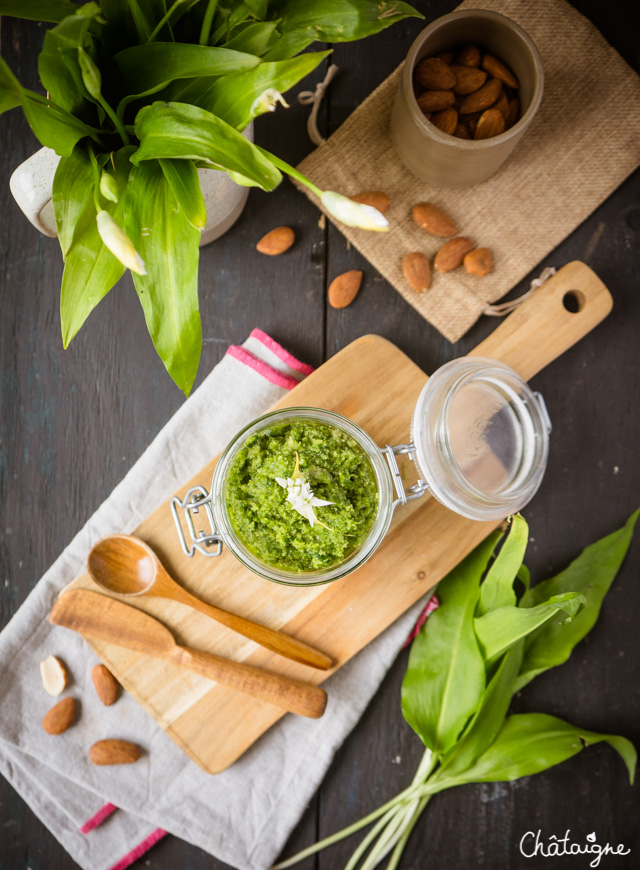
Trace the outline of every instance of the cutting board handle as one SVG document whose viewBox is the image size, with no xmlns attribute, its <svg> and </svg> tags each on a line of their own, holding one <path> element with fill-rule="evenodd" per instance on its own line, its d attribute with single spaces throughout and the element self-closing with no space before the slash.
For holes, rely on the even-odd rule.
<svg viewBox="0 0 640 870">
<path fill-rule="evenodd" d="M 490 357 L 504 362 L 528 380 L 585 336 L 609 314 L 613 305 L 612 296 L 604 284 L 590 268 L 580 261 L 574 261 L 564 266 L 538 289 L 489 336 L 468 355 Z"/>
</svg>

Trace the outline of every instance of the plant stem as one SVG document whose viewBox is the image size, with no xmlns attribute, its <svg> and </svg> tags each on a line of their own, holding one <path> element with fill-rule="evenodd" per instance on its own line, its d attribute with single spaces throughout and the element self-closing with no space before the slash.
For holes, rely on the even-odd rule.
<svg viewBox="0 0 640 870">
<path fill-rule="evenodd" d="M 321 197 L 323 192 L 305 176 L 289 164 L 259 146 L 256 146 L 260 152 L 278 168 L 286 174 L 295 179 L 308 188 L 317 196 Z"/>
<path fill-rule="evenodd" d="M 111 107 L 100 93 L 96 98 L 96 99 L 113 123 L 123 141 L 124 145 L 129 145 L 131 144 L 129 136 L 124 127 L 124 126 Z"/>
<path fill-rule="evenodd" d="M 362 841 L 352 855 L 344 870 L 354 870 L 360 859 L 364 854 L 370 845 L 390 821 L 394 816 L 397 811 L 398 807 L 393 807 L 380 819 Z"/>
<path fill-rule="evenodd" d="M 165 24 L 168 22 L 176 8 L 186 0 L 176 0 L 157 24 L 147 39 L 147 44 L 152 43 L 157 35 Z"/>
<path fill-rule="evenodd" d="M 209 0 L 202 24 L 199 40 L 199 45 L 208 45 L 211 28 L 218 1 L 219 0 Z"/>
<path fill-rule="evenodd" d="M 397 842 L 390 860 L 385 870 L 396 870 L 398 864 L 402 855 L 407 842 L 419 817 L 430 799 L 432 795 L 428 795 L 422 798 L 418 804 L 414 813 L 401 837 Z"/>
</svg>

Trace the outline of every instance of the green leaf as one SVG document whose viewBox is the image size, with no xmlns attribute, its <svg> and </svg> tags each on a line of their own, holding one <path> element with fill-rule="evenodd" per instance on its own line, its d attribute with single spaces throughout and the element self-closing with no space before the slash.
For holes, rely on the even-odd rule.
<svg viewBox="0 0 640 870">
<path fill-rule="evenodd" d="M 43 48 L 38 58 L 38 70 L 42 84 L 54 103 L 72 113 L 78 113 L 83 109 L 87 95 L 81 79 L 77 53 L 78 49 L 83 45 L 92 19 L 82 15 L 71 15 L 63 20 L 57 27 L 46 31 Z"/>
<path fill-rule="evenodd" d="M 256 99 L 266 90 L 271 88 L 284 93 L 317 67 L 320 62 L 329 55 L 329 51 L 304 54 L 291 60 L 263 63 L 249 71 L 226 76 L 215 81 L 198 104 L 237 129 L 242 131 L 253 118 L 252 107 Z"/>
<path fill-rule="evenodd" d="M 409 17 L 424 17 L 407 3 L 390 0 L 326 0 L 312 3 L 302 3 L 297 0 L 276 0 L 269 5 L 269 14 L 281 20 L 279 29 L 284 35 L 266 56 L 266 60 L 281 60 L 298 53 L 315 41 L 334 43 L 355 40 L 377 33 L 396 22 Z"/>
<path fill-rule="evenodd" d="M 481 702 L 485 686 L 485 672 L 484 663 L 473 628 L 473 618 L 479 595 L 481 578 L 501 533 L 492 533 L 445 578 L 438 584 L 437 591 L 440 606 L 431 616 L 412 644 L 408 667 L 402 686 L 402 707 L 404 718 L 428 747 L 438 754 L 443 754 L 451 748 L 469 719 L 475 712 Z"/>
<path fill-rule="evenodd" d="M 158 161 L 145 161 L 132 170 L 126 192 L 125 229 L 145 263 L 147 276 L 134 275 L 134 282 L 143 308 L 148 329 L 158 353 L 176 384 L 188 395 L 195 379 L 201 351 L 202 339 L 197 287 L 200 232 L 192 227 L 176 200 Z"/>
<path fill-rule="evenodd" d="M 478 612 L 479 617 L 490 611 L 504 606 L 516 604 L 516 596 L 513 584 L 523 560 L 528 540 L 528 524 L 519 514 L 511 517 L 509 533 L 498 555 L 491 566 L 482 584 Z"/>
<path fill-rule="evenodd" d="M 134 84 L 136 94 L 177 79 L 225 75 L 229 73 L 252 68 L 259 63 L 259 59 L 252 55 L 223 48 L 177 43 L 154 42 L 150 44 L 130 47 L 115 54 L 115 61 L 124 82 Z"/>
<path fill-rule="evenodd" d="M 11 109 L 21 105 L 22 101 L 22 90 L 18 81 L 2 57 L 0 55 L 0 114 Z"/>
<path fill-rule="evenodd" d="M 563 571 L 555 577 L 539 583 L 527 592 L 520 603 L 528 607 L 534 606 L 550 595 L 557 595 L 572 589 L 583 594 L 587 603 L 585 608 L 577 614 L 569 625 L 564 625 L 560 616 L 548 621 L 527 639 L 521 672 L 516 687 L 516 692 L 539 674 L 566 661 L 577 643 L 586 636 L 597 620 L 603 600 L 611 585 L 621 565 L 629 547 L 640 511 L 636 510 L 629 518 L 623 527 L 589 546 Z"/>
<path fill-rule="evenodd" d="M 496 739 L 470 769 L 451 779 L 441 778 L 447 783 L 444 788 L 469 782 L 511 781 L 546 770 L 575 755 L 587 746 L 601 742 L 608 742 L 622 758 L 628 770 L 631 784 L 634 780 L 637 754 L 633 744 L 624 737 L 597 733 L 582 729 L 556 717 L 538 713 L 510 715 L 506 720 Z"/>
<path fill-rule="evenodd" d="M 485 660 L 489 661 L 506 650 L 514 643 L 528 635 L 545 622 L 560 613 L 565 622 L 571 620 L 587 602 L 585 596 L 576 592 L 567 592 L 550 598 L 542 604 L 529 608 L 510 605 L 497 608 L 474 620 L 474 626 Z"/>
<path fill-rule="evenodd" d="M 166 179 L 177 202 L 190 224 L 197 230 L 202 230 L 206 224 L 207 216 L 203 197 L 195 164 L 190 160 L 177 160 L 161 159 L 159 162 Z"/>
<path fill-rule="evenodd" d="M 279 37 L 276 29 L 278 24 L 277 20 L 268 22 L 257 22 L 249 23 L 237 30 L 234 34 L 225 44 L 224 48 L 248 53 L 255 56 L 260 57 L 276 42 Z"/>
<path fill-rule="evenodd" d="M 268 0 L 245 0 L 244 4 L 251 13 L 256 17 L 260 19 L 264 19 L 267 13 Z"/>
<path fill-rule="evenodd" d="M 87 151 L 82 145 L 78 145 L 68 157 L 61 158 L 55 173 L 53 184 L 53 204 L 59 241 L 63 255 L 65 259 L 71 246 L 77 222 L 83 212 L 92 192 L 94 184 L 94 176 L 92 166 Z"/>
<path fill-rule="evenodd" d="M 480 707 L 467 727 L 459 741 L 442 761 L 441 769 L 444 776 L 454 776 L 470 768 L 495 739 L 501 728 L 507 714 L 517 676 L 521 665 L 523 650 L 523 641 L 512 646 L 502 659 L 496 672 L 487 687 Z"/>
<path fill-rule="evenodd" d="M 61 157 L 70 156 L 75 146 L 79 140 L 92 134 L 91 128 L 69 113 L 58 110 L 50 103 L 44 103 L 30 99 L 28 95 L 23 92 L 22 108 L 28 123 L 41 144 L 50 147 Z"/>
<path fill-rule="evenodd" d="M 136 164 L 145 160 L 161 158 L 185 158 L 198 161 L 206 160 L 224 169 L 236 171 L 256 182 L 265 190 L 273 190 L 281 180 L 281 174 L 256 146 L 229 125 L 205 110 L 187 104 L 158 102 L 142 108 L 137 115 L 134 129 L 142 145 L 131 159 Z"/>
<path fill-rule="evenodd" d="M 78 7 L 68 0 L 0 0 L 0 15 L 32 20 L 51 22 L 59 22 L 67 16 L 74 14 Z"/>
</svg>

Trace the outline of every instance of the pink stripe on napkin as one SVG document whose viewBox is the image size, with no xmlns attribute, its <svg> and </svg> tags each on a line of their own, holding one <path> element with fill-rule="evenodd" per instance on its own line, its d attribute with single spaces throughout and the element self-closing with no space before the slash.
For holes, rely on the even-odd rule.
<svg viewBox="0 0 640 870">
<path fill-rule="evenodd" d="M 314 368 L 311 366 L 298 360 L 284 348 L 262 330 L 255 328 L 251 333 L 251 337 L 257 339 L 291 368 L 302 373 L 306 376 L 314 372 Z"/>
<path fill-rule="evenodd" d="M 227 351 L 229 355 L 252 368 L 272 383 L 285 389 L 292 389 L 299 384 L 295 379 L 280 372 L 273 368 L 263 361 L 255 357 L 245 349 L 239 346 L 231 345 Z"/>
<path fill-rule="evenodd" d="M 98 812 L 84 823 L 79 829 L 81 833 L 86 834 L 88 833 L 97 827 L 117 809 L 117 807 L 110 803 L 105 803 Z"/>
<path fill-rule="evenodd" d="M 167 835 L 167 831 L 159 828 L 154 831 L 137 846 L 115 864 L 108 870 L 124 870 L 145 853 L 162 838 Z"/>
</svg>

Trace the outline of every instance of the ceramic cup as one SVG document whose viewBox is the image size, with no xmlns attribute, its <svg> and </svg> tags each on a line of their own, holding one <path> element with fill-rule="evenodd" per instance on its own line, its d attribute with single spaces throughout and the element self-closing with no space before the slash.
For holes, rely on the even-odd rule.
<svg viewBox="0 0 640 870">
<path fill-rule="evenodd" d="M 449 188 L 468 187 L 484 181 L 494 174 L 510 155 L 530 125 L 541 102 L 543 90 L 543 68 L 536 46 L 524 30 L 512 20 L 498 13 L 479 9 L 465 9 L 440 17 L 422 31 L 414 42 L 406 58 L 392 112 L 391 133 L 394 146 L 400 159 L 411 172 L 434 187 Z M 494 55 L 510 67 L 520 82 L 519 97 L 521 108 L 520 118 L 512 128 L 497 136 L 482 140 L 464 140 L 444 133 L 428 121 L 419 108 L 413 91 L 413 71 L 421 59 L 466 44 L 474 44 Z"/>
<path fill-rule="evenodd" d="M 10 188 L 15 200 L 29 221 L 41 232 L 50 237 L 57 237 L 57 232 L 52 201 L 52 188 L 54 175 L 60 158 L 52 149 L 44 147 L 23 162 L 13 173 L 10 179 Z M 207 214 L 207 223 L 202 233 L 200 245 L 208 244 L 223 235 L 238 219 L 246 203 L 249 188 L 236 185 L 225 172 L 199 168 L 198 173 Z M 243 133 L 249 140 L 253 142 L 253 123 Z"/>
</svg>

